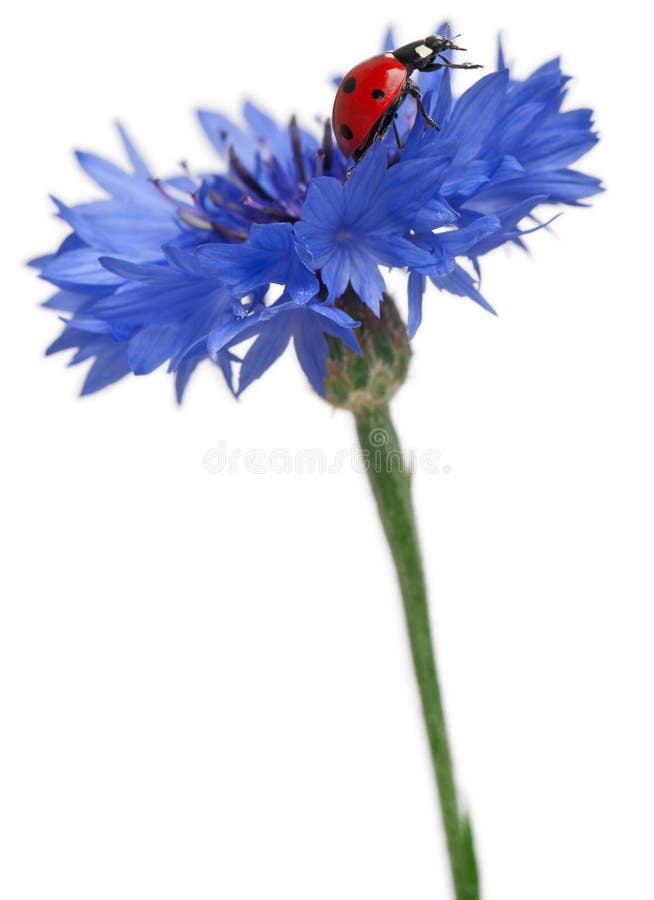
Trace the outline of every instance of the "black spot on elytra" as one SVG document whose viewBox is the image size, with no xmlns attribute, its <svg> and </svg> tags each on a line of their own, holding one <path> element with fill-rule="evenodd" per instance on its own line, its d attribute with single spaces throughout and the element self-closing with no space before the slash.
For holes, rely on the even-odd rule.
<svg viewBox="0 0 654 900">
<path fill-rule="evenodd" d="M 383 99 L 385 95 L 383 90 L 378 88 L 376 88 L 372 90 L 372 98 L 376 100 L 378 100 Z"/>
<path fill-rule="evenodd" d="M 347 141 L 353 138 L 353 132 L 347 124 L 341 124 L 340 129 L 341 134 Z"/>
<path fill-rule="evenodd" d="M 355 90 L 356 86 L 356 80 L 354 77 L 350 76 L 343 81 L 342 87 L 342 91 L 347 94 L 351 93 Z"/>
</svg>

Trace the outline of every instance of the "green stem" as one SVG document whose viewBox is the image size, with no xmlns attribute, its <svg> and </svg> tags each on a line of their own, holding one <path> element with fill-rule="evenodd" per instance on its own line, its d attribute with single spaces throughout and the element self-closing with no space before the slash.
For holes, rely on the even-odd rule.
<svg viewBox="0 0 654 900">
<path fill-rule="evenodd" d="M 395 564 L 402 594 L 409 639 L 438 790 L 456 900 L 479 900 L 478 877 L 469 819 L 463 814 L 458 800 L 432 641 L 425 581 L 411 497 L 410 474 L 402 460 L 401 449 L 387 406 L 381 406 L 356 415 L 358 437 L 364 456 L 368 475 Z"/>
</svg>

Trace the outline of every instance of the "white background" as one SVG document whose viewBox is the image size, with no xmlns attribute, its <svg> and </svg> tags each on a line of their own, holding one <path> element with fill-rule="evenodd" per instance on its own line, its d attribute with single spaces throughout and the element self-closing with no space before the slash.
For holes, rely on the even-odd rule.
<svg viewBox="0 0 654 900">
<path fill-rule="evenodd" d="M 328 458 L 353 446 L 353 423 L 314 397 L 290 354 L 236 403 L 209 366 L 196 375 L 182 410 L 174 406 L 172 379 L 161 371 L 79 401 L 83 372 L 41 353 L 59 331 L 55 317 L 37 306 L 49 293 L 22 262 L 51 248 L 65 231 L 50 215 L 49 190 L 71 203 L 97 196 L 69 154 L 72 145 L 120 158 L 111 120 L 120 117 L 137 137 L 156 171 L 167 175 L 183 157 L 201 170 L 215 163 L 190 111 L 201 104 L 234 113 L 247 94 L 284 118 L 296 109 L 306 122 L 331 108 L 330 75 L 375 52 L 388 21 L 396 22 L 401 43 L 422 36 L 450 12 L 474 60 L 493 64 L 498 29 L 521 76 L 559 51 L 573 80 L 569 106 L 594 105 L 602 141 L 581 167 L 604 178 L 608 192 L 529 240 L 532 256 L 500 250 L 484 261 L 484 290 L 501 315 L 496 320 L 466 300 L 430 294 L 409 380 L 394 406 L 400 434 L 417 452 L 437 448 L 450 474 L 417 472 L 414 485 L 459 781 L 473 814 L 487 900 L 609 900 L 653 897 L 652 572 L 652 434 L 651 159 L 648 40 L 652 25 L 629 2 L 607 12 L 555 0 L 543 6 L 508 0 L 461 0 L 442 8 L 420 3 L 239 4 L 62 0 L 16 6 L 4 31 L 2 177 L 3 550 L 1 632 L 0 895 L 7 900 L 261 900 L 446 899 L 449 890 L 441 833 L 393 573 L 363 475 L 346 463 L 340 474 L 208 473 L 202 459 L 222 442 L 230 450 L 322 448 Z"/>
</svg>

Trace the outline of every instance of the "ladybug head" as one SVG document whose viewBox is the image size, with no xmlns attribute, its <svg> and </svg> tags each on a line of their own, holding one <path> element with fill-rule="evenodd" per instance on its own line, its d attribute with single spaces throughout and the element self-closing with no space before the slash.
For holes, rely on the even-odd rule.
<svg viewBox="0 0 654 900">
<path fill-rule="evenodd" d="M 452 39 L 439 35 L 430 35 L 425 38 L 423 43 L 432 50 L 434 54 L 438 54 L 447 50 L 459 50 L 463 51 L 467 48 L 460 47 L 454 43 Z M 455 38 L 460 35 L 456 35 Z"/>
<path fill-rule="evenodd" d="M 440 35 L 428 35 L 425 39 L 408 44 L 393 51 L 392 55 L 405 65 L 410 75 L 414 71 L 434 71 L 443 67 L 454 68 L 479 68 L 467 63 L 459 64 L 453 63 L 441 54 L 450 50 L 466 50 L 453 42 L 458 36 L 451 38 Z"/>
</svg>

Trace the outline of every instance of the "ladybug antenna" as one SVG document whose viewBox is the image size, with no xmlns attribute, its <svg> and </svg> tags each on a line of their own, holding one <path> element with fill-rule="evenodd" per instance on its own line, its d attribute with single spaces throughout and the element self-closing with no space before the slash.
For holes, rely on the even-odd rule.
<svg viewBox="0 0 654 900">
<path fill-rule="evenodd" d="M 468 49 L 459 46 L 453 43 L 453 42 L 462 35 L 458 34 L 447 40 L 449 41 L 449 45 L 448 49 L 454 50 L 465 51 Z"/>
</svg>

